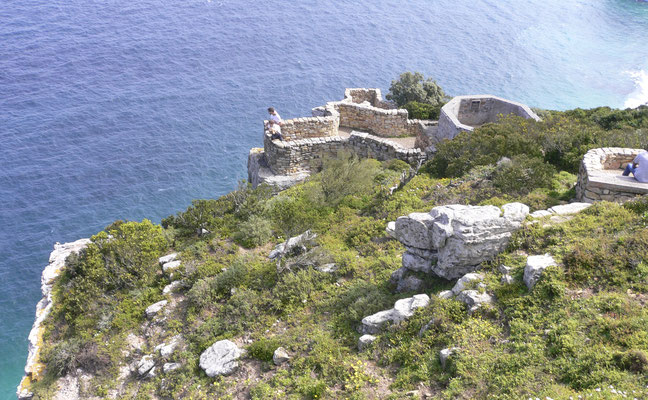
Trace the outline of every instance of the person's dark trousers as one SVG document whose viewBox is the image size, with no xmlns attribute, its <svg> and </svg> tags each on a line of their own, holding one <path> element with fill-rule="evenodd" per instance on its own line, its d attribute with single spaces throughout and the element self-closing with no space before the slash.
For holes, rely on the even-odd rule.
<svg viewBox="0 0 648 400">
<path fill-rule="evenodd" d="M 634 173 L 632 174 L 634 175 L 635 168 L 633 168 L 633 164 L 632 163 L 628 163 L 622 175 L 625 176 L 629 176 L 630 173 Z"/>
</svg>

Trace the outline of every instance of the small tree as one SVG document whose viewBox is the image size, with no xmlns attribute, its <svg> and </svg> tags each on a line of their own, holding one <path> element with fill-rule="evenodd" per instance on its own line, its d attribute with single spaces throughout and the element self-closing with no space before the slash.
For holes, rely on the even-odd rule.
<svg viewBox="0 0 648 400">
<path fill-rule="evenodd" d="M 388 93 L 386 97 L 389 100 L 394 100 L 398 106 L 403 106 L 410 102 L 416 102 L 436 105 L 443 102 L 446 96 L 442 88 L 431 78 L 425 79 L 422 73 L 416 72 L 406 72 L 401 74 L 398 80 L 392 82 Z"/>
</svg>

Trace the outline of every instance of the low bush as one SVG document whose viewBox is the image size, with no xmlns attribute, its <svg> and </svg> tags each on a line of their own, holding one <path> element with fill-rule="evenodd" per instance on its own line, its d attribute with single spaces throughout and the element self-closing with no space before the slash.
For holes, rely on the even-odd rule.
<svg viewBox="0 0 648 400">
<path fill-rule="evenodd" d="M 531 158 L 526 155 L 516 155 L 510 162 L 505 163 L 495 170 L 493 180 L 494 186 L 503 192 L 515 196 L 524 195 L 537 188 L 550 187 L 556 172 L 555 168 L 551 165 L 546 163 L 540 158 Z"/>
<path fill-rule="evenodd" d="M 408 117 L 411 119 L 434 120 L 438 120 L 443 103 L 433 104 L 422 103 L 415 101 L 410 101 L 402 107 L 408 111 Z"/>
<path fill-rule="evenodd" d="M 246 221 L 241 223 L 234 234 L 233 237 L 235 241 L 244 247 L 251 248 L 262 245 L 268 241 L 272 236 L 271 222 L 260 216 L 253 215 Z"/>
</svg>

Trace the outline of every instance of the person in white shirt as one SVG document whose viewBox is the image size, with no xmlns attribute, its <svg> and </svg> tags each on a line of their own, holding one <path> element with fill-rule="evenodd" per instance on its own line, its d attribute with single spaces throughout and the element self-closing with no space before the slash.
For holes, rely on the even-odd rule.
<svg viewBox="0 0 648 400">
<path fill-rule="evenodd" d="M 278 139 L 283 141 L 283 137 L 281 133 L 281 126 L 283 122 L 280 116 L 273 107 L 268 107 L 268 111 L 270 115 L 266 128 L 271 132 L 271 139 L 273 140 Z"/>
<path fill-rule="evenodd" d="M 637 181 L 645 183 L 648 182 L 648 152 L 644 151 L 636 156 L 632 163 L 628 163 L 622 175 L 625 176 L 629 176 L 630 173 L 632 173 Z"/>
</svg>

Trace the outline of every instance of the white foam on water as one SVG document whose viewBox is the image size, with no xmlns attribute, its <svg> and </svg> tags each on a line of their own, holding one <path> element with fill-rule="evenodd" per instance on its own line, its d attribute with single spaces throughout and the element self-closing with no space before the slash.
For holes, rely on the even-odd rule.
<svg viewBox="0 0 648 400">
<path fill-rule="evenodd" d="M 648 103 L 648 71 L 644 70 L 640 70 L 636 71 L 629 71 L 628 73 L 633 80 L 635 85 L 635 89 L 627 98 L 624 103 L 624 108 L 636 108 L 640 106 Z"/>
</svg>

